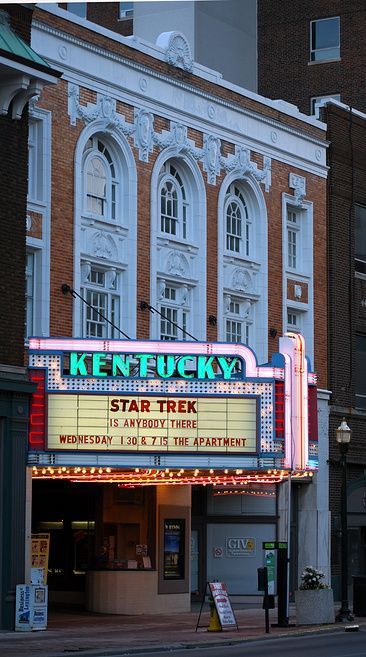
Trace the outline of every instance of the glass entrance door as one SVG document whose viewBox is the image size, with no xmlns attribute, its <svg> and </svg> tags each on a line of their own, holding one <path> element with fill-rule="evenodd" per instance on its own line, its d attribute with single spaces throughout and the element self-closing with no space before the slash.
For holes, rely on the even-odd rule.
<svg viewBox="0 0 366 657">
<path fill-rule="evenodd" d="M 192 529 L 191 534 L 191 593 L 194 597 L 199 595 L 199 553 L 200 555 L 199 546 L 199 533 L 197 529 Z"/>
</svg>

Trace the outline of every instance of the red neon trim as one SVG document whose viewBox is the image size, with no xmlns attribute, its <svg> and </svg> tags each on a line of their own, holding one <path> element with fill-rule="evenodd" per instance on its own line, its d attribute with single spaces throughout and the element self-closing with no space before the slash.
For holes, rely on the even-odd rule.
<svg viewBox="0 0 366 657">
<path fill-rule="evenodd" d="M 285 407 L 284 386 L 284 382 L 280 381 L 276 381 L 275 384 L 275 435 L 276 439 L 284 439 L 285 433 Z"/>
<path fill-rule="evenodd" d="M 317 386 L 308 386 L 308 419 L 309 437 L 309 441 L 314 442 L 318 442 L 318 420 L 317 397 Z"/>
<path fill-rule="evenodd" d="M 45 379 L 46 374 L 45 370 L 30 370 L 30 380 L 37 384 L 37 390 L 32 394 L 30 404 L 28 446 L 29 450 L 45 450 L 45 444 L 46 412 Z"/>
</svg>

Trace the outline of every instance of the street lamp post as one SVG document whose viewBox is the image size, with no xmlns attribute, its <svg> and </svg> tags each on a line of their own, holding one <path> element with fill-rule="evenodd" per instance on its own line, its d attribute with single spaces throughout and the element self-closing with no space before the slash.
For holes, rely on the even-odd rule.
<svg viewBox="0 0 366 657">
<path fill-rule="evenodd" d="M 341 601 L 341 607 L 335 618 L 336 622 L 352 621 L 353 617 L 349 608 L 348 597 L 348 538 L 347 515 L 347 464 L 346 457 L 352 433 L 344 417 L 339 427 L 335 430 L 336 440 L 340 449 L 340 463 L 342 470 L 341 501 Z"/>
</svg>

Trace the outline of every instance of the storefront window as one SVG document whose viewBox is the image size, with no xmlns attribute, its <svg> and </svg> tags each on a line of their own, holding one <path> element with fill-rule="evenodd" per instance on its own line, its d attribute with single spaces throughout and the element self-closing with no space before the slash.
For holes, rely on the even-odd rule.
<svg viewBox="0 0 366 657">
<path fill-rule="evenodd" d="M 232 515 L 259 516 L 276 516 L 276 489 L 275 485 L 260 485 L 252 484 L 245 487 L 239 488 L 240 487 L 231 488 L 228 486 L 222 487 L 218 486 L 208 490 L 207 505 L 209 515 L 217 515 L 228 516 Z"/>
<path fill-rule="evenodd" d="M 50 534 L 49 551 L 48 584 L 51 590 L 83 590 L 86 572 L 90 570 L 118 570 L 122 569 L 137 570 L 147 570 L 155 568 L 156 560 L 155 548 L 156 534 L 155 518 L 156 514 L 156 491 L 154 487 L 129 489 L 119 488 L 115 485 L 95 486 L 84 485 L 79 487 L 69 482 L 40 482 L 33 484 L 33 533 L 46 532 Z"/>
<path fill-rule="evenodd" d="M 155 526 L 154 522 L 155 512 L 155 488 L 141 488 L 127 489 L 114 486 L 105 486 L 103 490 L 103 523 L 96 555 L 96 568 L 118 570 L 122 569 L 135 570 L 155 568 Z"/>
</svg>

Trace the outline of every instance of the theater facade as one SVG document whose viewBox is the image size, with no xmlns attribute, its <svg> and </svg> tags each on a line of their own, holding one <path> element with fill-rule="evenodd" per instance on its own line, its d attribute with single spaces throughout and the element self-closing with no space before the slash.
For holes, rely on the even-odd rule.
<svg viewBox="0 0 366 657">
<path fill-rule="evenodd" d="M 32 406 L 29 436 L 27 534 L 50 534 L 48 574 L 50 601 L 81 604 L 97 612 L 130 613 L 187 609 L 191 595 L 200 597 L 207 581 L 224 580 L 231 596 L 258 596 L 256 570 L 263 562 L 262 541 L 291 539 L 291 591 L 296 588 L 300 571 L 307 564 L 329 571 L 329 509 L 328 500 L 327 265 L 326 240 L 327 146 L 324 124 L 281 101 L 264 98 L 226 81 L 220 73 L 195 62 L 187 36 L 175 31 L 159 35 L 155 43 L 121 35 L 49 2 L 35 8 L 32 29 L 32 47 L 64 75 L 53 90 L 46 89 L 30 107 L 29 191 L 27 209 L 27 365 L 38 390 Z"/>
<path fill-rule="evenodd" d="M 287 509 L 281 509 L 279 490 L 295 483 L 310 486 L 318 465 L 317 405 L 316 376 L 309 369 L 302 335 L 289 333 L 280 339 L 280 350 L 267 365 L 259 365 L 253 351 L 242 344 L 220 343 L 40 338 L 29 339 L 30 375 L 37 387 L 31 404 L 28 466 L 32 474 L 33 532 L 50 532 L 49 586 L 51 599 L 83 603 L 90 611 L 127 614 L 189 609 L 191 594 L 199 595 L 206 580 L 224 579 L 232 596 L 258 596 L 256 569 L 263 565 L 262 541 L 288 539 Z"/>
</svg>

